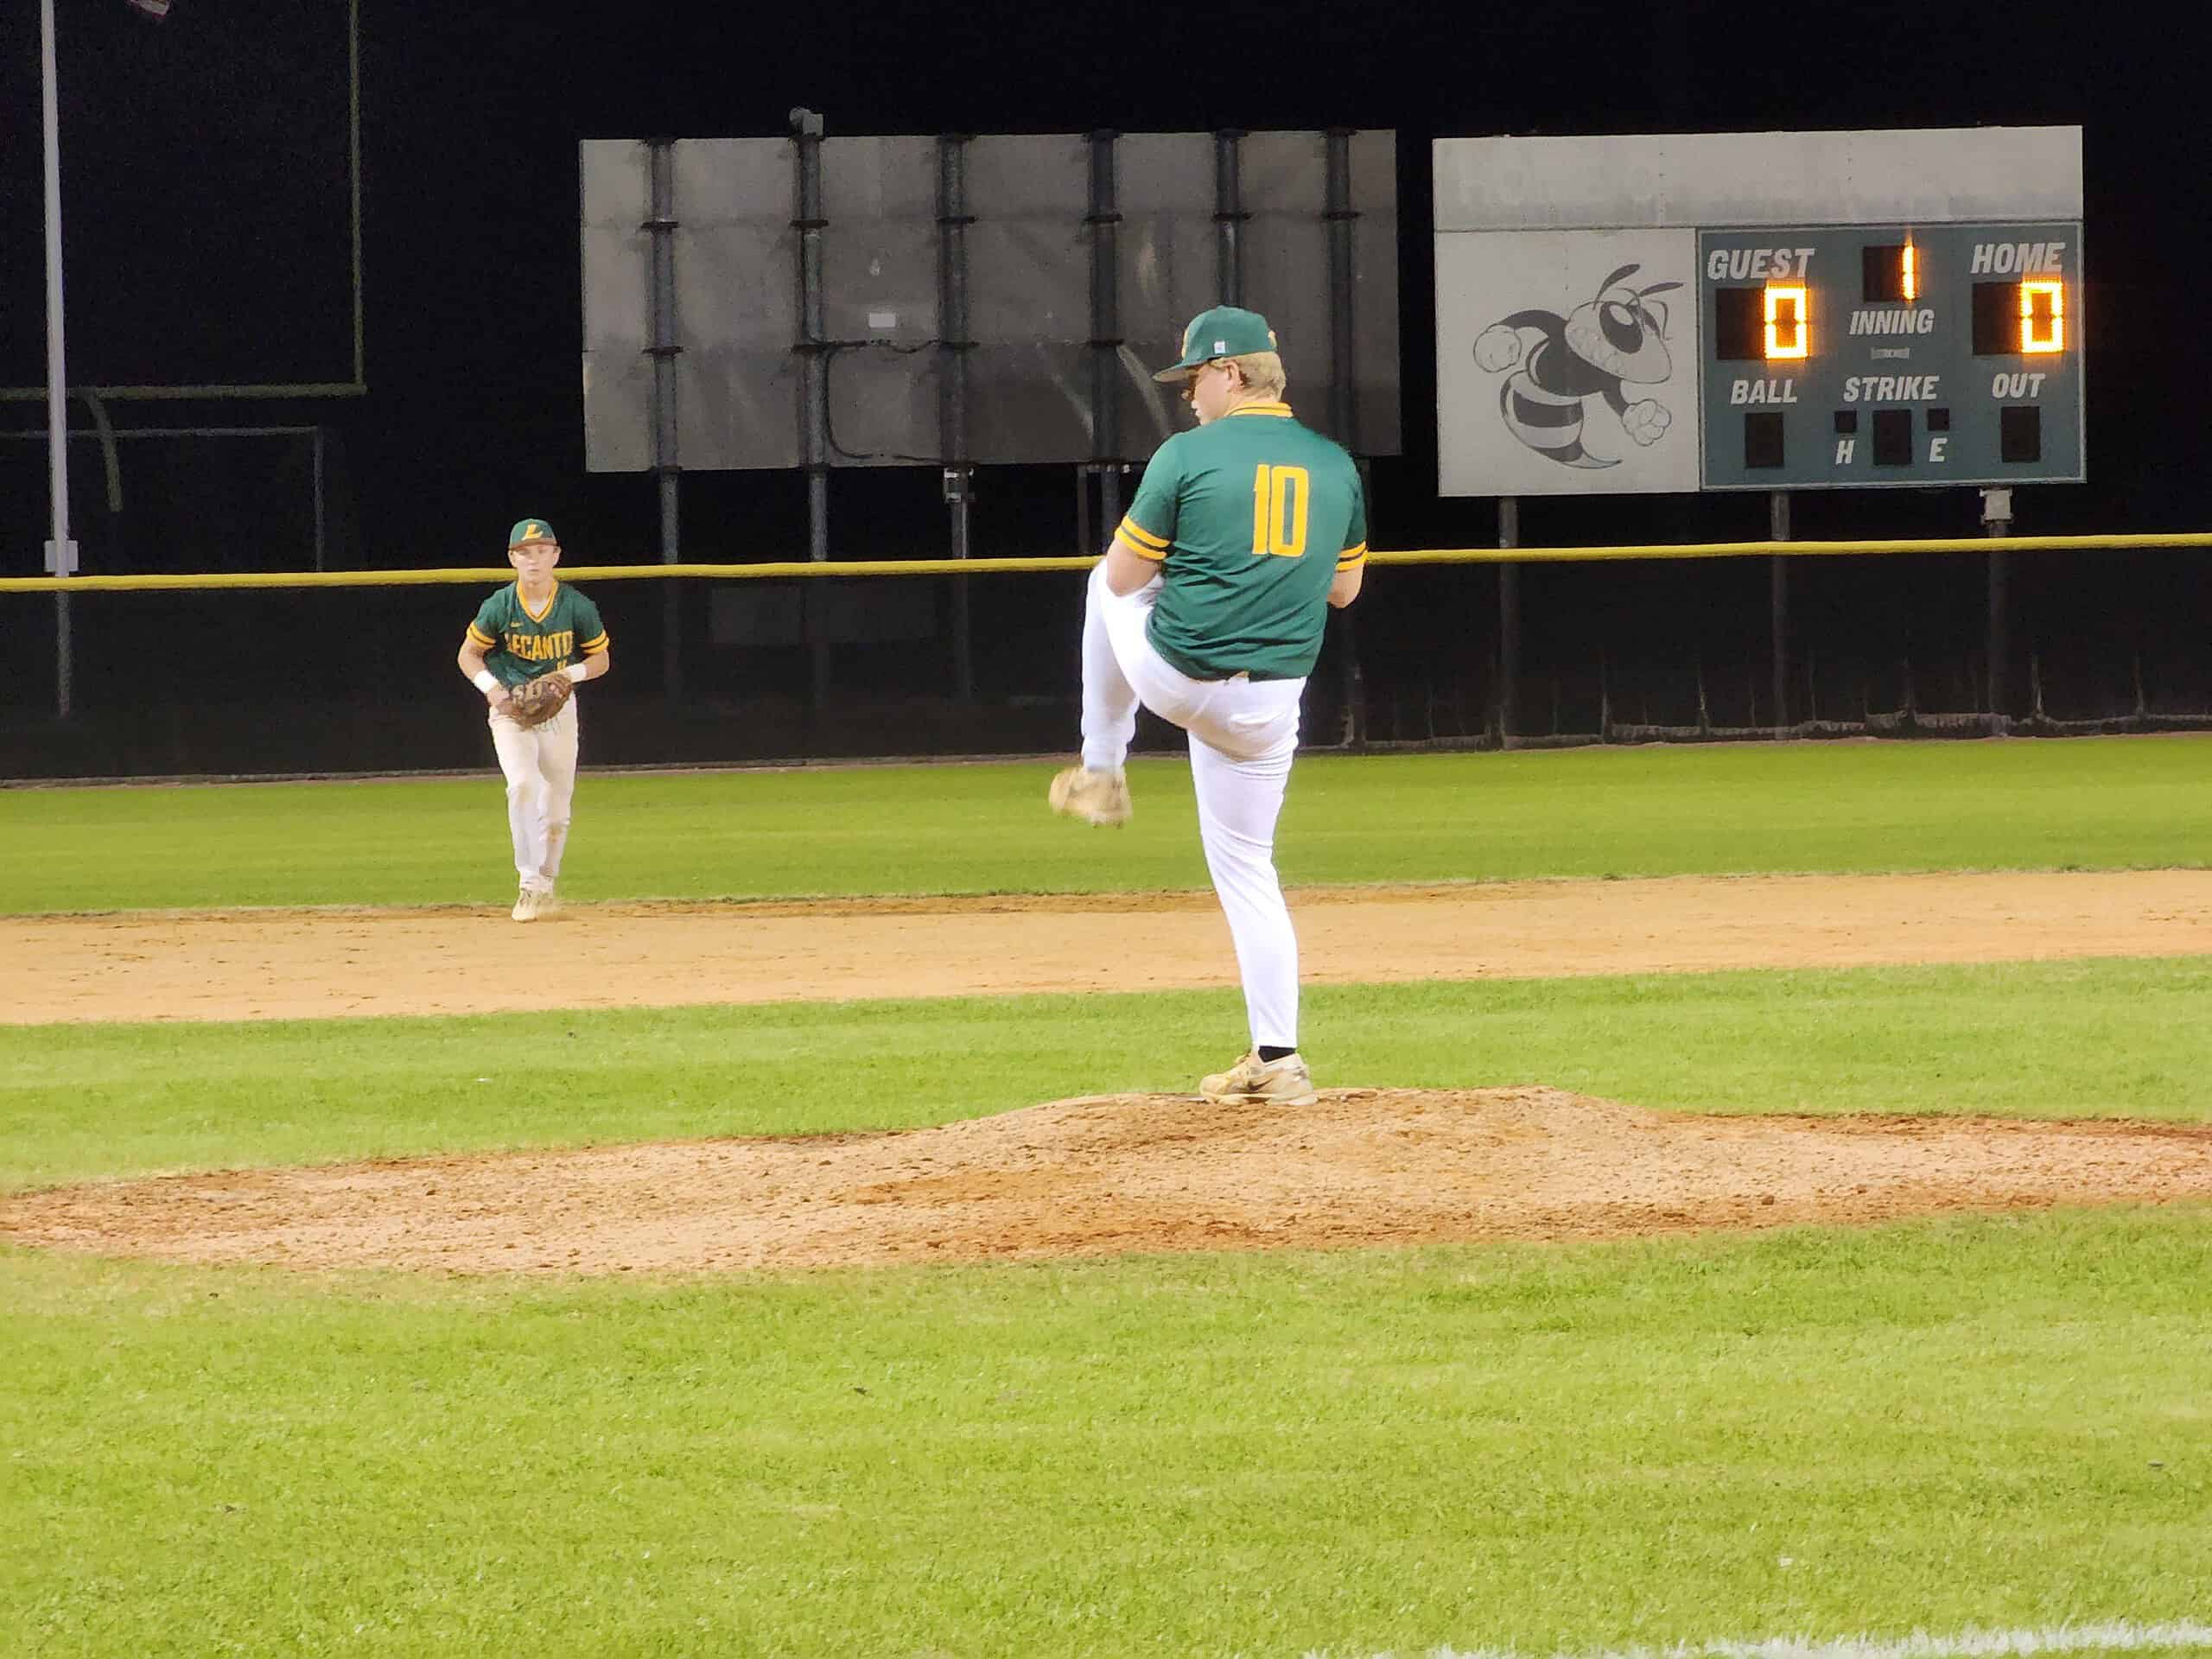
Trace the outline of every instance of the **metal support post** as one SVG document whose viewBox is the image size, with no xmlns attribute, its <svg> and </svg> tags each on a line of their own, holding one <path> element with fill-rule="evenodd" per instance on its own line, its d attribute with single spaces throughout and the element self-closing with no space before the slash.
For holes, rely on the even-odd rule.
<svg viewBox="0 0 2212 1659">
<path fill-rule="evenodd" d="M 823 233 L 824 226 L 821 153 L 824 122 L 819 113 L 797 107 L 789 115 L 796 137 L 798 213 L 793 223 L 798 233 L 800 322 L 798 346 L 802 365 L 802 457 L 807 477 L 809 508 L 809 559 L 817 563 L 828 560 L 827 499 L 829 448 L 826 379 L 830 346 L 826 336 Z M 830 677 L 828 647 L 818 629 L 818 603 L 810 601 L 810 582 L 800 588 L 802 611 L 810 646 L 812 706 L 817 715 L 827 709 Z"/>
<path fill-rule="evenodd" d="M 1497 586 L 1499 611 L 1498 710 L 1500 747 L 1511 749 L 1516 741 L 1517 727 L 1517 684 L 1520 673 L 1520 563 L 1507 560 L 1497 566 Z M 1505 550 L 1521 545 L 1517 497 L 1499 498 L 1497 546 Z"/>
<path fill-rule="evenodd" d="M 680 455 L 676 359 L 680 351 L 677 320 L 674 237 L 679 224 L 674 213 L 673 140 L 661 137 L 649 142 L 651 211 L 642 227 L 649 235 L 652 330 L 647 351 L 652 360 L 653 464 L 658 486 L 661 559 L 665 565 L 680 563 Z M 664 588 L 664 693 L 671 703 L 683 696 L 681 596 L 677 584 L 670 582 Z"/>
<path fill-rule="evenodd" d="M 326 444 L 323 427 L 318 423 L 312 433 L 313 549 L 315 570 L 321 572 L 325 569 L 327 541 L 326 483 Z"/>
<path fill-rule="evenodd" d="M 1987 698 L 1991 736 L 2005 736 L 2009 733 L 2007 659 L 2009 653 L 2008 613 L 2009 555 L 2001 546 L 1993 546 L 1987 560 Z M 2010 535 L 2012 516 L 2011 487 L 1989 487 L 1981 489 L 1983 525 L 1987 537 L 2000 541 Z"/>
<path fill-rule="evenodd" d="M 975 219 L 967 210 L 965 181 L 966 136 L 944 136 L 938 139 L 938 251 L 940 358 L 940 434 L 944 494 L 949 511 L 951 557 L 961 561 L 970 557 L 970 514 L 974 474 L 968 459 L 968 355 L 974 346 L 969 337 L 967 227 Z M 969 579 L 957 576 L 952 582 L 952 620 L 955 694 L 959 702 L 972 702 L 975 693 Z"/>
<path fill-rule="evenodd" d="M 1778 740 L 1785 735 L 1789 724 L 1788 707 L 1788 618 L 1789 599 L 1788 560 L 1778 553 L 1770 558 L 1770 624 L 1775 734 Z M 1770 495 L 1770 538 L 1776 542 L 1792 541 L 1790 498 L 1787 491 L 1774 491 Z"/>
<path fill-rule="evenodd" d="M 1330 129 L 1325 137 L 1331 378 L 1327 414 L 1331 435 L 1357 456 L 1359 453 L 1353 301 L 1356 213 L 1351 201 L 1349 129 Z M 1350 610 L 1332 613 L 1343 656 L 1348 732 L 1354 744 L 1364 741 L 1363 677 L 1358 658 L 1357 630 Z M 1366 490 L 1370 470 L 1361 462 L 1363 492 Z M 1370 528 L 1374 521 L 1371 495 L 1368 501 Z"/>
<path fill-rule="evenodd" d="M 66 352 L 57 103 L 54 0 L 41 0 L 41 104 L 43 152 L 50 522 L 48 569 L 63 577 L 77 573 L 77 550 L 70 533 L 67 457 Z M 70 597 L 65 590 L 55 592 L 56 716 L 67 719 L 72 712 L 73 671 Z"/>
<path fill-rule="evenodd" d="M 1332 376 L 1329 404 L 1330 435 L 1357 455 L 1359 451 L 1354 299 L 1357 212 L 1352 206 L 1349 129 L 1332 128 L 1326 133 L 1326 206 L 1325 214 L 1327 227 Z"/>
<path fill-rule="evenodd" d="M 1241 228 L 1250 215 L 1243 208 L 1241 189 L 1241 130 L 1223 130 L 1215 135 L 1217 260 L 1221 302 L 1239 307 L 1244 305 L 1244 289 L 1241 252 Z"/>
<path fill-rule="evenodd" d="M 1120 353 L 1123 344 L 1119 310 L 1117 170 L 1115 132 L 1099 130 L 1089 137 L 1089 203 L 1084 222 L 1090 235 L 1090 336 L 1092 461 L 1078 477 L 1084 504 L 1079 510 L 1079 536 L 1084 552 L 1096 555 L 1119 520 L 1119 432 Z M 1095 540 L 1088 526 L 1088 488 L 1095 478 L 1099 492 L 1099 519 Z"/>
</svg>

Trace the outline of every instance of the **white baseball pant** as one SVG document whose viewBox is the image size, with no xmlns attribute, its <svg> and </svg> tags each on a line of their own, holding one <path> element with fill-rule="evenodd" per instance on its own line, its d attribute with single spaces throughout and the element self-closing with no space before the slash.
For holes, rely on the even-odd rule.
<svg viewBox="0 0 2212 1659">
<path fill-rule="evenodd" d="M 497 756 L 505 778 L 511 833 L 517 871 L 522 885 L 543 892 L 551 890 L 557 876 L 569 825 L 578 760 L 579 728 L 576 700 L 572 697 L 556 715 L 533 728 L 524 728 L 502 712 L 490 713 L 489 722 Z"/>
<path fill-rule="evenodd" d="M 1297 1046 L 1298 962 L 1296 938 L 1273 861 L 1274 836 L 1297 743 L 1303 679 L 1199 681 L 1185 675 L 1161 658 L 1147 638 L 1147 622 L 1160 591 L 1159 576 L 1132 594 L 1115 596 L 1107 587 L 1103 561 L 1090 578 L 1083 642 L 1083 760 L 1093 771 L 1121 772 L 1134 734 L 1139 702 L 1187 734 L 1202 842 L 1213 885 L 1231 931 L 1254 1046 Z"/>
</svg>

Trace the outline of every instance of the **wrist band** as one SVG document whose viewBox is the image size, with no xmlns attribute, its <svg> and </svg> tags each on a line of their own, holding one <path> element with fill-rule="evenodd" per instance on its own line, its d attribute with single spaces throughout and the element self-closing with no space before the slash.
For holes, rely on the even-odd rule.
<svg viewBox="0 0 2212 1659">
<path fill-rule="evenodd" d="M 573 683 L 580 684 L 588 677 L 588 669 L 585 664 L 579 662 L 565 665 L 561 671 L 568 677 Z"/>
<path fill-rule="evenodd" d="M 486 669 L 479 671 L 471 677 L 472 682 L 480 691 L 489 693 L 499 683 L 496 676 Z"/>
</svg>

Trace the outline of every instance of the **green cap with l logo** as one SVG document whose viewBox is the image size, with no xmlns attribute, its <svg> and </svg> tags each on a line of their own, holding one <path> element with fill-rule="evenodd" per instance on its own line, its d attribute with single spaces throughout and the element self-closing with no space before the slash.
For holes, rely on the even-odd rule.
<svg viewBox="0 0 2212 1659">
<path fill-rule="evenodd" d="M 557 544 L 557 539 L 550 524 L 543 519 L 527 518 L 515 522 L 511 530 L 508 544 L 511 549 L 533 543 L 552 543 Z"/>
<path fill-rule="evenodd" d="M 1154 374 L 1154 380 L 1166 383 L 1179 378 L 1187 371 L 1217 359 L 1275 350 L 1276 338 L 1262 315 L 1232 306 L 1217 306 L 1201 314 L 1190 323 L 1184 334 L 1182 356 L 1176 363 Z"/>
</svg>

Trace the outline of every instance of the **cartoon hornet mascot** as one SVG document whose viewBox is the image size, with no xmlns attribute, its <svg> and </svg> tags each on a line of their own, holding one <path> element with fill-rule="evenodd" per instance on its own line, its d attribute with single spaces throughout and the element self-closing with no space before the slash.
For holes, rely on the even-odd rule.
<svg viewBox="0 0 2212 1659">
<path fill-rule="evenodd" d="M 1608 275 L 1594 298 L 1564 318 L 1542 308 L 1516 312 L 1486 327 L 1474 343 L 1475 361 L 1484 372 L 1515 371 L 1502 386 L 1499 408 L 1506 426 L 1525 447 L 1560 464 L 1592 469 L 1617 465 L 1619 457 L 1592 453 L 1584 448 L 1587 397 L 1602 397 L 1634 443 L 1646 448 L 1661 439 L 1673 419 L 1667 407 L 1649 397 L 1630 403 L 1623 387 L 1661 384 L 1670 377 L 1671 363 L 1662 339 L 1669 315 L 1665 302 L 1650 302 L 1650 296 L 1682 286 L 1675 281 L 1632 289 L 1623 281 L 1641 267 L 1632 263 Z"/>
</svg>

